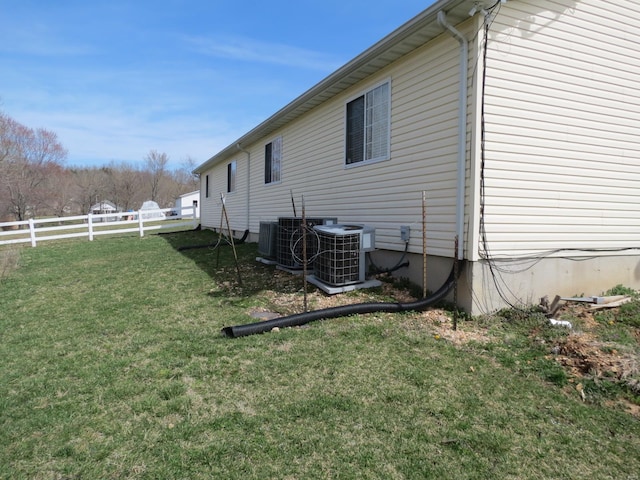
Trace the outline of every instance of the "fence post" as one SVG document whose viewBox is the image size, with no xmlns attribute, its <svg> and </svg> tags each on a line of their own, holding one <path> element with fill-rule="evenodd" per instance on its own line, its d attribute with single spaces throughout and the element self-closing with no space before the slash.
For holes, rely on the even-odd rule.
<svg viewBox="0 0 640 480">
<path fill-rule="evenodd" d="M 140 238 L 144 236 L 144 229 L 143 224 L 144 224 L 141 211 L 139 209 L 138 213 L 138 217 L 139 231 Z"/>
<path fill-rule="evenodd" d="M 36 247 L 36 243 L 35 224 L 33 218 L 30 218 L 29 221 L 30 236 L 31 240 L 31 245 L 32 247 Z"/>
<path fill-rule="evenodd" d="M 88 233 L 89 241 L 93 241 L 93 215 L 94 214 L 90 213 L 88 215 Z"/>
<path fill-rule="evenodd" d="M 198 220 L 199 220 L 196 214 L 196 207 L 192 205 L 193 224 L 193 227 L 194 229 L 198 227 Z"/>
</svg>

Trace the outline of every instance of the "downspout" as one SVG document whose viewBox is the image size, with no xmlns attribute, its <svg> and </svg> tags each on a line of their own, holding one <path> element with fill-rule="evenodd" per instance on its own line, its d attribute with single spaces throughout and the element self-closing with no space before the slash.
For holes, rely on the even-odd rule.
<svg viewBox="0 0 640 480">
<path fill-rule="evenodd" d="M 466 171 L 467 103 L 468 46 L 468 42 L 462 33 L 449 24 L 445 12 L 441 10 L 437 14 L 438 23 L 450 33 L 460 44 L 459 100 L 458 129 L 458 146 L 457 179 L 456 220 L 456 226 L 458 241 L 458 260 L 463 260 L 465 247 L 464 234 L 465 196 Z"/>
<path fill-rule="evenodd" d="M 241 147 L 240 143 L 237 143 L 236 148 L 247 155 L 247 181 L 246 204 L 246 217 L 247 215 L 246 224 L 246 231 L 248 232 L 250 228 L 250 184 L 251 176 L 250 178 L 251 168 L 251 152 Z"/>
</svg>

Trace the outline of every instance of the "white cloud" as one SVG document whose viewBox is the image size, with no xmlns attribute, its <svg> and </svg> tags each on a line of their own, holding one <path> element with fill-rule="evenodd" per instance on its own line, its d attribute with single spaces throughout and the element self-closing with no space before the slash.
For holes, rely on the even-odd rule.
<svg viewBox="0 0 640 480">
<path fill-rule="evenodd" d="M 242 132 L 233 130 L 229 125 L 207 117 L 172 117 L 150 121 L 141 115 L 131 115 L 127 112 L 106 108 L 99 111 L 30 111 L 19 116 L 19 121 L 25 125 L 44 124 L 58 135 L 59 140 L 69 152 L 67 165 L 86 165 L 103 166 L 112 161 L 140 164 L 151 149 L 168 154 L 172 168 L 179 168 L 186 158 L 190 157 L 198 164 L 206 160 L 240 136 Z"/>
<path fill-rule="evenodd" d="M 256 40 L 243 37 L 226 36 L 222 38 L 201 37 L 185 37 L 185 41 L 190 44 L 198 52 L 205 55 L 248 62 L 255 62 L 330 72 L 334 70 L 341 65 L 341 61 L 326 54 L 293 46 Z"/>
<path fill-rule="evenodd" d="M 27 29 L 24 25 L 3 22 L 0 29 L 0 52 L 23 55 L 30 55 L 46 57 L 87 55 L 95 52 L 95 49 L 87 44 L 81 43 L 77 41 L 65 41 L 58 33 L 48 26 L 42 23 L 36 22 L 31 23 Z"/>
</svg>

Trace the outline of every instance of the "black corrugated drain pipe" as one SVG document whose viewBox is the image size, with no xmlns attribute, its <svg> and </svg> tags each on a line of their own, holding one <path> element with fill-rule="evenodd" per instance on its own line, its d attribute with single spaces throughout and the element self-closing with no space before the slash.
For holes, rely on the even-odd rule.
<svg viewBox="0 0 640 480">
<path fill-rule="evenodd" d="M 267 332 L 276 327 L 291 327 L 304 325 L 317 320 L 337 318 L 357 314 L 365 314 L 379 312 L 393 313 L 409 311 L 420 311 L 445 298 L 456 282 L 455 273 L 455 268 L 452 269 L 447 280 L 436 292 L 418 301 L 405 303 L 381 302 L 372 302 L 334 307 L 267 320 L 243 325 L 224 327 L 221 333 L 230 338 L 234 338 Z"/>
</svg>

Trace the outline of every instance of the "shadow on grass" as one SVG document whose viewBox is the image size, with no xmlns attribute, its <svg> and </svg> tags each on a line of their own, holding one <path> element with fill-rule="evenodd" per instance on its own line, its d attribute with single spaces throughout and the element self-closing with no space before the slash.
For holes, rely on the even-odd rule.
<svg viewBox="0 0 640 480">
<path fill-rule="evenodd" d="M 302 289 L 302 276 L 276 270 L 275 266 L 266 265 L 256 261 L 257 254 L 257 243 L 234 243 L 237 256 L 237 265 L 231 245 L 226 240 L 219 241 L 219 235 L 209 230 L 193 230 L 189 231 L 163 234 L 162 238 L 166 241 L 179 253 L 192 261 L 214 281 L 216 287 L 208 294 L 215 297 L 249 297 L 265 290 L 270 290 L 280 293 L 291 293 Z M 308 285 L 308 291 L 316 289 L 312 285 Z"/>
</svg>

